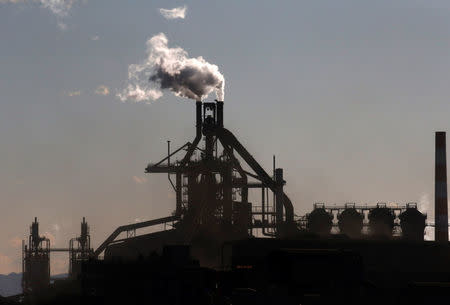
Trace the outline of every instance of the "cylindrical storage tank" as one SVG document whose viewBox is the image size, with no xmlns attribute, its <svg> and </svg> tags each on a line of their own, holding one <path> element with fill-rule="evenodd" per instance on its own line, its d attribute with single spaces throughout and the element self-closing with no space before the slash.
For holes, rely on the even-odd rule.
<svg viewBox="0 0 450 305">
<path fill-rule="evenodd" d="M 308 222 L 307 223 L 307 227 L 309 231 L 320 235 L 326 235 L 330 234 L 332 223 L 333 215 L 325 210 L 324 208 L 315 208 L 307 217 Z"/>
<path fill-rule="evenodd" d="M 426 224 L 425 223 L 426 219 L 426 215 L 423 214 L 415 208 L 407 208 L 404 212 L 399 215 L 401 230 L 402 228 L 402 238 L 410 240 L 423 241 L 424 237 L 424 232 Z"/>
<path fill-rule="evenodd" d="M 50 263 L 48 254 L 28 254 L 25 258 L 24 266 L 23 281 L 23 287 L 24 291 L 28 292 L 32 291 L 37 292 L 46 288 L 47 288 L 50 283 Z"/>
<path fill-rule="evenodd" d="M 361 231 L 363 227 L 363 221 L 364 215 L 356 210 L 355 208 L 347 208 L 338 215 L 338 222 L 339 228 L 341 233 L 346 235 L 352 238 L 357 238 L 361 236 Z"/>
<path fill-rule="evenodd" d="M 383 207 L 378 207 L 371 210 L 368 215 L 370 231 L 371 235 L 375 236 L 392 237 L 392 233 L 394 225 L 394 220 L 395 216 L 389 208 Z"/>
</svg>

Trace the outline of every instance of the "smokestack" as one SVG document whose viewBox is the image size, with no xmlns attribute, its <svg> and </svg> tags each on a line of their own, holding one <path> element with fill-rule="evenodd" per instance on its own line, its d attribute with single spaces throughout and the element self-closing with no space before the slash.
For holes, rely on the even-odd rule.
<svg viewBox="0 0 450 305">
<path fill-rule="evenodd" d="M 448 209 L 447 186 L 447 178 L 446 155 L 446 132 L 436 132 L 435 135 L 435 238 L 436 242 L 448 243 Z"/>
<path fill-rule="evenodd" d="M 197 137 L 201 137 L 202 131 L 202 103 L 201 101 L 197 101 L 196 104 L 196 135 Z"/>
<path fill-rule="evenodd" d="M 219 127 L 223 127 L 223 101 L 217 101 L 216 99 L 217 109 L 217 126 Z"/>
</svg>

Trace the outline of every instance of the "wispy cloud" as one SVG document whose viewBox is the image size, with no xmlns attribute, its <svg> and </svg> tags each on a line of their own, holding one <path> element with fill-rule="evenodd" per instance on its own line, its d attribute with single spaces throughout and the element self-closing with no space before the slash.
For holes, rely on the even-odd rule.
<svg viewBox="0 0 450 305">
<path fill-rule="evenodd" d="M 24 3 L 28 1 L 26 0 L 0 0 L 0 4 L 12 3 L 13 4 L 20 3 Z"/>
<path fill-rule="evenodd" d="M 81 91 L 79 90 L 77 91 L 73 91 L 65 92 L 65 96 L 66 95 L 70 97 L 79 96 L 81 95 Z"/>
<path fill-rule="evenodd" d="M 78 0 L 39 0 L 40 4 L 41 3 L 42 7 L 49 9 L 51 12 L 57 16 L 62 18 L 67 16 L 70 10 L 74 4 Z"/>
<path fill-rule="evenodd" d="M 100 95 L 106 96 L 109 95 L 110 91 L 108 87 L 104 85 L 101 85 L 97 87 L 95 91 L 95 94 Z"/>
<path fill-rule="evenodd" d="M 70 10 L 71 10 L 75 3 L 79 2 L 79 0 L 22 0 L 0 0 L 0 4 L 4 4 L 8 3 L 15 4 L 22 3 L 26 3 L 30 2 L 40 4 L 40 6 L 48 10 L 57 17 L 57 23 L 59 28 L 63 30 L 67 29 L 67 26 L 64 20 L 69 14 Z M 82 1 L 86 2 L 87 0 Z"/>
<path fill-rule="evenodd" d="M 132 178 L 135 183 L 138 184 L 143 184 L 147 182 L 147 178 L 144 177 L 134 176 Z"/>
<path fill-rule="evenodd" d="M 90 40 L 95 41 L 99 40 L 100 37 L 97 35 L 95 35 L 91 37 Z"/>
<path fill-rule="evenodd" d="M 178 7 L 171 9 L 166 9 L 162 8 L 159 10 L 162 16 L 167 19 L 169 20 L 176 19 L 181 18 L 179 19 L 184 19 L 186 15 L 187 8 L 186 4 L 185 6 Z"/>
<path fill-rule="evenodd" d="M 38 0 L 41 4 L 41 6 L 50 10 L 57 18 L 57 23 L 58 27 L 62 30 L 66 30 L 67 29 L 67 25 L 64 21 L 64 19 L 68 16 L 69 12 L 74 4 L 74 3 L 78 1 L 79 0 Z"/>
</svg>

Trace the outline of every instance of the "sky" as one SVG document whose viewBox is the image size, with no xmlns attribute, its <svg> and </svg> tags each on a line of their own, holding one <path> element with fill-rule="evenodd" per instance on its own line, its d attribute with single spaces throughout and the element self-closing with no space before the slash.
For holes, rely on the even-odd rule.
<svg viewBox="0 0 450 305">
<path fill-rule="evenodd" d="M 449 129 L 450 93 L 450 3 L 446 1 L 355 1 L 191 1 L 47 0 L 25 1 L 0 0 L 0 192 L 1 196 L 0 273 L 20 272 L 21 240 L 27 238 L 32 220 L 38 216 L 41 233 L 49 237 L 54 247 L 66 247 L 70 238 L 79 235 L 81 218 L 85 216 L 91 228 L 92 243 L 95 248 L 119 225 L 166 216 L 174 210 L 174 197 L 165 175 L 146 175 L 143 170 L 149 162 L 159 161 L 166 154 L 166 141 L 171 139 L 172 147 L 180 146 L 194 137 L 194 101 L 166 91 L 155 101 L 121 100 L 118 96 L 129 84 L 129 65 L 144 63 L 148 55 L 147 40 L 163 32 L 170 47 L 181 47 L 193 58 L 201 56 L 209 63 L 216 65 L 225 79 L 224 123 L 267 170 L 271 170 L 272 154 L 277 156 L 277 166 L 284 168 L 287 192 L 298 216 L 310 211 L 314 202 L 341 204 L 348 202 L 373 204 L 379 202 L 398 203 L 417 202 L 433 221 L 434 131 Z M 52 254 L 52 274 L 67 272 L 67 254 Z M 214 100 L 212 92 L 206 100 Z"/>
</svg>

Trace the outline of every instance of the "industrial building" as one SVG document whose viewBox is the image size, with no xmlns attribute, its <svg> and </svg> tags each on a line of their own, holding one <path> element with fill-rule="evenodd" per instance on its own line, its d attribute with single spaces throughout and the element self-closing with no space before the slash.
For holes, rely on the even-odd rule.
<svg viewBox="0 0 450 305">
<path fill-rule="evenodd" d="M 197 101 L 195 107 L 195 138 L 173 151 L 168 141 L 167 154 L 161 161 L 147 165 L 146 174 L 166 174 L 175 194 L 175 210 L 172 215 L 154 220 L 119 226 L 95 251 L 91 249 L 88 225 L 83 218 L 80 236 L 71 240 L 68 249 L 52 249 L 48 239 L 39 235 L 37 219 L 32 225 L 28 245 L 23 248 L 24 293 L 31 294 L 49 289 L 49 255 L 51 251 L 68 251 L 70 259 L 70 275 L 73 281 L 79 283 L 82 297 L 104 303 L 112 302 L 111 295 L 128 302 L 127 297 L 132 290 L 134 303 L 153 298 L 157 304 L 184 304 L 199 299 L 202 304 L 227 304 L 243 302 L 257 302 L 262 304 L 360 304 L 363 299 L 365 304 L 420 304 L 431 298 L 439 305 L 450 296 L 450 250 L 448 239 L 447 187 L 445 132 L 436 132 L 435 192 L 436 224 L 427 222 L 427 216 L 419 211 L 416 203 L 396 204 L 381 203 L 370 205 L 350 203 L 342 205 L 314 204 L 312 212 L 301 216 L 296 215 L 291 201 L 284 191 L 285 185 L 282 168 L 274 166 L 270 174 L 260 165 L 233 133 L 224 127 L 223 101 L 205 102 Z M 436 241 L 424 241 L 425 227 L 435 225 Z M 164 224 L 165 230 L 139 235 L 139 229 L 151 227 Z M 264 238 L 255 238 L 255 232 L 261 232 Z"/>
</svg>

